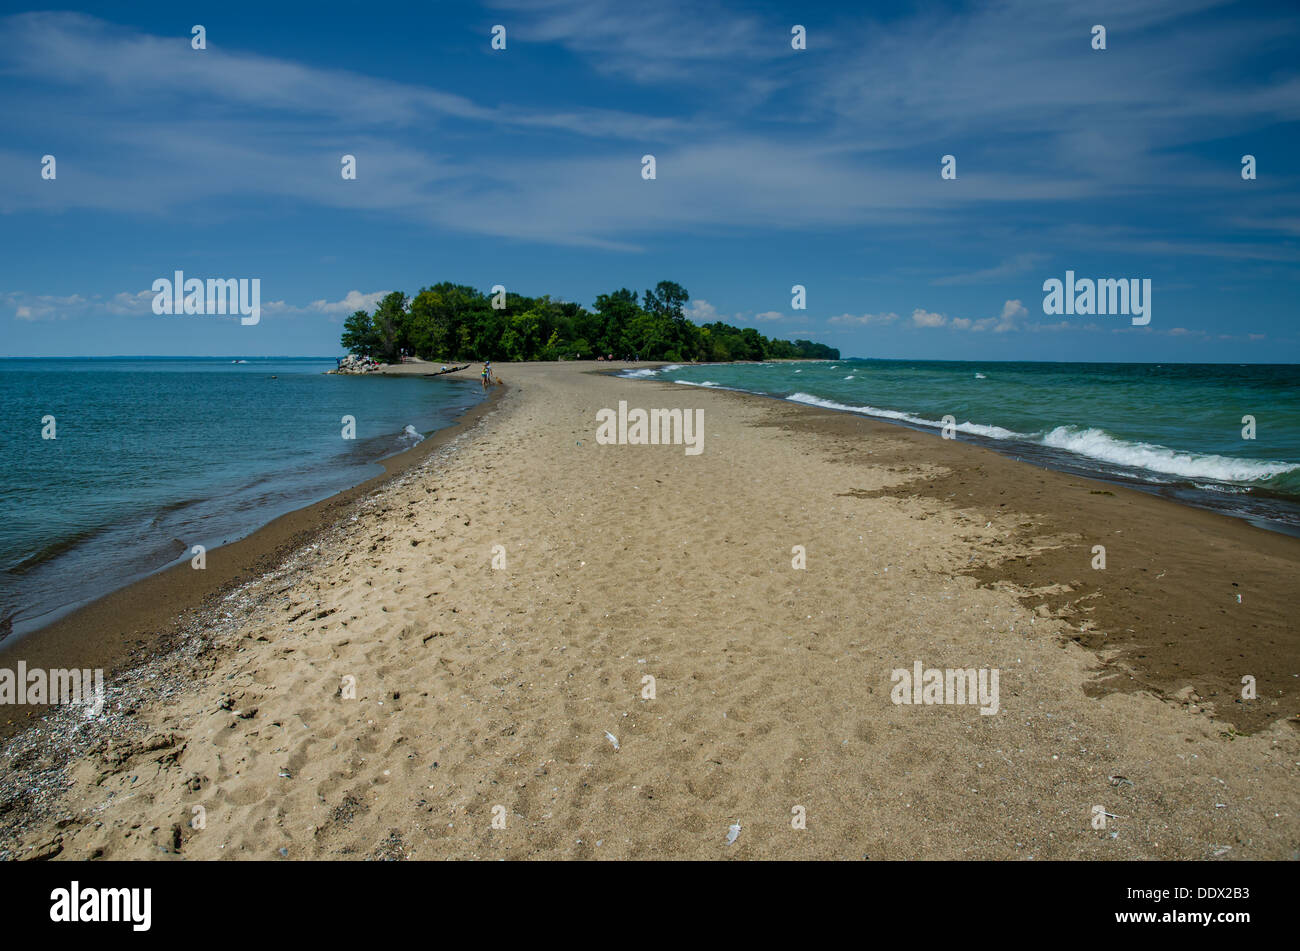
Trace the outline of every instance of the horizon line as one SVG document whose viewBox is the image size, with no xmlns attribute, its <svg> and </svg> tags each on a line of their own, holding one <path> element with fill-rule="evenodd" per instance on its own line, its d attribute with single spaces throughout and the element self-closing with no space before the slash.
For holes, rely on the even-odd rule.
<svg viewBox="0 0 1300 951">
<path fill-rule="evenodd" d="M 666 360 L 612 361 L 707 366 L 719 366 L 772 363 L 777 362 L 820 362 L 839 363 L 850 361 L 960 363 L 978 364 L 1001 363 L 1129 365 L 1236 366 L 1300 366 L 1300 362 L 1276 362 L 1232 360 L 1224 361 L 1151 360 L 1145 361 L 1091 360 L 1058 360 L 1001 358 L 979 359 L 950 359 L 899 357 L 874 357 L 842 356 L 834 360 L 827 358 L 779 358 L 771 360 L 745 361 L 677 361 Z M 113 354 L 109 355 L 37 356 L 0 355 L 0 361 L 11 360 L 216 360 L 221 359 L 298 360 L 339 360 L 336 355 L 258 355 L 236 354 L 199 355 L 191 354 Z M 496 361 L 500 363 L 577 362 L 599 362 L 594 360 L 552 361 Z M 439 362 L 425 359 L 424 363 Z M 483 362 L 476 358 L 470 362 Z"/>
</svg>

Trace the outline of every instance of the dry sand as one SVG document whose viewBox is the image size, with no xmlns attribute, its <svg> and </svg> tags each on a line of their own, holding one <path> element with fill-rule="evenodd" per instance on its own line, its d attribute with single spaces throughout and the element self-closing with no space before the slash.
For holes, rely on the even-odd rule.
<svg viewBox="0 0 1300 951">
<path fill-rule="evenodd" d="M 229 592 L 201 630 L 116 683 L 107 727 L 84 726 L 70 752 L 49 738 L 70 733 L 38 724 L 11 741 L 0 809 L 0 849 L 15 858 L 944 858 L 1296 858 L 1300 840 L 1294 603 L 1298 542 L 1164 500 L 1022 465 L 983 449 L 845 415 L 720 392 L 597 375 L 590 364 L 500 366 L 508 391 L 474 426 L 398 477 L 331 512 L 334 522 L 271 571 Z M 688 457 L 680 446 L 596 446 L 595 412 L 623 400 L 635 407 L 704 408 L 704 453 Z M 1000 710 L 892 704 L 890 670 L 924 665 L 1000 669 Z M 1260 699 L 1237 703 L 1241 675 L 1257 676 Z M 1088 567 L 1098 541 L 1108 545 L 1108 569 Z M 806 546 L 807 569 L 791 568 L 794 545 Z M 494 546 L 504 546 L 505 567 L 493 569 Z M 1094 829 L 1095 806 L 1112 815 Z"/>
</svg>

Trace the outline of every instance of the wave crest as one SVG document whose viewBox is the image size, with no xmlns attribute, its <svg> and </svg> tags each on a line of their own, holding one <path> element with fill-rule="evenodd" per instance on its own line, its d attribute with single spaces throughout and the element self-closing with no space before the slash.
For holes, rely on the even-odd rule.
<svg viewBox="0 0 1300 951">
<path fill-rule="evenodd" d="M 1230 483 L 1246 483 L 1266 480 L 1282 474 L 1300 469 L 1300 465 L 1178 451 L 1154 444 L 1128 441 L 1114 436 L 1101 429 L 1060 426 L 1047 433 L 1041 440 L 1042 444 L 1113 464 L 1162 473 L 1188 479 L 1206 479 Z"/>
<path fill-rule="evenodd" d="M 856 406 L 844 404 L 800 392 L 789 395 L 788 400 L 831 409 L 856 413 L 886 419 L 897 420 L 941 430 L 945 424 L 940 420 L 933 420 L 900 411 L 890 410 L 867 406 Z M 954 426 L 957 431 L 999 440 L 1018 438 L 1026 438 L 1024 434 L 1018 433 L 1001 427 L 965 421 Z"/>
</svg>

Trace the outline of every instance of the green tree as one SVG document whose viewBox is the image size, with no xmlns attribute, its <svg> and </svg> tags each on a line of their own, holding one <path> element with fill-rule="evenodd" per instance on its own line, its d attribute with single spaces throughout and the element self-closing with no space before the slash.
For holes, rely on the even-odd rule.
<svg viewBox="0 0 1300 951">
<path fill-rule="evenodd" d="M 366 357 L 373 356 L 378 347 L 378 338 L 372 318 L 365 310 L 358 310 L 345 320 L 341 343 L 346 352 Z"/>
<path fill-rule="evenodd" d="M 673 281 L 661 281 L 640 300 L 635 292 L 626 288 L 598 296 L 591 312 L 577 303 L 553 300 L 549 295 L 534 298 L 508 293 L 503 310 L 493 309 L 489 296 L 472 287 L 445 282 L 422 288 L 410 301 L 400 291 L 387 294 L 371 315 L 359 310 L 345 321 L 341 341 L 347 351 L 395 362 L 406 349 L 425 359 L 463 360 L 470 359 L 516 360 L 582 358 L 611 353 L 620 357 L 636 354 L 645 359 L 725 361 L 799 357 L 838 360 L 839 350 L 809 341 L 768 340 L 752 328 L 741 329 L 719 322 L 700 327 L 685 318 L 688 291 Z"/>
<path fill-rule="evenodd" d="M 596 336 L 598 345 L 606 352 L 622 357 L 640 352 L 640 345 L 631 337 L 630 329 L 635 319 L 644 314 L 635 291 L 623 288 L 610 294 L 598 295 L 594 307 L 600 329 Z"/>
<path fill-rule="evenodd" d="M 507 320 L 507 325 L 501 339 L 500 347 L 504 359 L 521 361 L 536 359 L 543 346 L 543 316 L 536 307 L 518 314 L 511 315 Z"/>
<path fill-rule="evenodd" d="M 670 281 L 660 281 L 654 290 L 647 290 L 644 294 L 644 307 L 648 312 L 667 317 L 677 322 L 685 322 L 684 306 L 689 300 L 689 293 L 680 285 Z"/>
<path fill-rule="evenodd" d="M 382 299 L 373 316 L 373 322 L 376 335 L 376 356 L 386 362 L 398 362 L 401 350 L 408 346 L 406 295 L 401 292 L 391 292 Z"/>
</svg>

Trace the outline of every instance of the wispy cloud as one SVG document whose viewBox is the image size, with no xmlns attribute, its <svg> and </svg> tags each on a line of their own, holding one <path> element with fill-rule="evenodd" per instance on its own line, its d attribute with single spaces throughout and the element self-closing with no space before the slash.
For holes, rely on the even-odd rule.
<svg viewBox="0 0 1300 951">
<path fill-rule="evenodd" d="M 61 296 L 32 294 L 20 291 L 0 292 L 0 314 L 8 310 L 15 319 L 25 321 L 63 320 L 102 316 L 153 316 L 152 304 L 156 294 L 151 288 L 134 292 L 121 292 L 112 295 L 76 294 Z M 321 314 L 333 320 L 361 309 L 371 310 L 388 291 L 364 293 L 353 290 L 337 301 L 321 299 L 298 305 L 279 300 L 264 302 L 261 307 L 263 313 L 269 315 L 304 315 Z"/>
<path fill-rule="evenodd" d="M 62 115 L 59 186 L 35 179 L 27 147 L 0 151 L 0 174 L 16 185 L 0 196 L 0 210 L 87 208 L 160 215 L 230 196 L 272 196 L 330 208 L 389 213 L 441 230 L 619 250 L 640 250 L 650 235 L 709 229 L 894 227 L 903 236 L 986 216 L 990 206 L 1066 203 L 1122 194 L 1138 185 L 1168 190 L 1201 178 L 1205 167 L 1168 152 L 1214 123 L 1217 133 L 1300 117 L 1300 81 L 1282 74 L 1211 84 L 1205 78 L 1248 58 L 1259 31 L 1199 21 L 1165 5 L 1145 2 L 1123 16 L 1124 50 L 1103 61 L 1087 58 L 1087 24 L 1038 3 L 1021 2 L 892 20 L 887 28 L 852 13 L 809 27 L 809 50 L 790 50 L 788 17 L 671 2 L 649 6 L 547 0 L 497 5 L 516 45 L 561 45 L 596 70 L 649 88 L 685 86 L 695 91 L 693 111 L 670 117 L 573 103 L 550 109 L 477 102 L 472 95 L 242 51 L 213 37 L 209 50 L 195 55 L 183 38 L 149 35 L 75 13 L 31 13 L 0 19 L 0 73 L 28 84 L 24 108 L 0 106 L 16 120 L 15 137 L 32 138 L 32 115 Z M 938 286 L 1000 281 L 1035 265 L 1041 252 L 1020 252 L 992 267 L 939 277 Z M 949 149 L 959 156 L 959 180 L 939 181 L 938 156 Z M 343 152 L 358 156 L 358 179 L 341 183 L 337 165 Z M 645 150 L 658 157 L 658 180 L 641 181 L 639 160 Z M 511 136 L 511 149 L 481 148 L 482 129 Z M 454 135 L 471 148 L 451 148 L 445 135 L 412 137 L 431 128 Z M 1296 17 L 1275 24 L 1274 36 L 1296 36 Z M 1157 40 L 1175 27 L 1181 41 L 1172 53 Z M 1182 241 L 1163 237 L 1174 255 Z M 726 91 L 745 86 L 742 102 Z"/>
<path fill-rule="evenodd" d="M 749 74 L 754 63 L 775 58 L 789 49 L 789 26 L 764 20 L 753 14 L 719 4 L 708 5 L 668 2 L 633 4 L 610 0 L 497 0 L 492 5 L 510 16 L 505 21 L 522 42 L 557 43 L 590 60 L 600 71 L 642 83 L 692 85 L 700 83 L 702 73 Z M 760 89 L 774 85 L 770 82 L 758 84 Z"/>
<path fill-rule="evenodd" d="M 1016 255 L 1003 261 L 998 265 L 984 269 L 940 278 L 932 281 L 932 285 L 941 286 L 987 283 L 1006 279 L 1030 271 L 1048 259 L 1048 255 L 1035 252 L 1029 252 Z"/>
<path fill-rule="evenodd" d="M 871 313 L 856 315 L 846 313 L 831 317 L 828 322 L 833 325 L 861 326 L 894 324 L 898 319 L 898 314 L 891 312 L 874 314 Z"/>
<path fill-rule="evenodd" d="M 71 309 L 83 307 L 87 301 L 80 295 L 57 296 L 53 295 L 26 295 L 10 293 L 0 296 L 6 309 L 10 309 L 16 319 L 24 321 L 36 321 L 61 319 Z"/>
<path fill-rule="evenodd" d="M 668 134 L 680 128 L 675 120 L 598 108 L 539 111 L 510 106 L 483 106 L 458 93 L 367 76 L 355 71 L 320 68 L 227 47 L 214 38 L 208 50 L 195 54 L 184 38 L 140 34 L 81 13 L 23 13 L 0 20 L 0 66 L 7 75 L 41 80 L 54 89 L 98 91 L 97 103 L 112 113 L 135 117 L 156 107 L 205 105 L 233 120 L 249 110 L 299 120 L 312 126 L 335 123 L 353 133 L 398 127 L 426 127 L 429 122 L 467 120 L 494 128 L 511 127 L 561 130 L 583 136 L 641 138 L 648 134 Z"/>
<path fill-rule="evenodd" d="M 1155 277 L 1171 318 L 1187 330 L 1211 325 L 1210 280 L 1229 314 L 1246 287 L 1261 287 L 1258 311 L 1279 331 L 1300 260 L 1300 202 L 1289 161 L 1300 116 L 1300 70 L 1287 55 L 1300 39 L 1300 10 L 1228 6 L 1215 0 L 1134 0 L 1106 11 L 1033 0 L 923 7 L 848 7 L 811 13 L 741 0 L 630 5 L 613 0 L 489 0 L 444 37 L 461 55 L 445 62 L 418 43 L 395 43 L 390 58 L 323 56 L 312 42 L 253 40 L 213 28 L 206 52 L 190 50 L 186 27 L 162 21 L 132 28 L 83 14 L 47 12 L 0 17 L 1 216 L 52 235 L 76 216 L 120 230 L 122 247 L 91 262 L 104 284 L 58 277 L 17 257 L 2 282 L 32 293 L 0 296 L 11 325 L 34 337 L 68 315 L 148 313 L 149 296 L 115 289 L 141 283 L 143 263 L 169 259 L 165 243 L 191 227 L 218 260 L 284 265 L 297 282 L 265 282 L 266 312 L 309 317 L 295 326 L 324 325 L 375 302 L 376 292 L 323 299 L 348 287 L 395 285 L 430 260 L 401 252 L 417 245 L 490 249 L 503 269 L 536 267 L 538 245 L 573 249 L 555 257 L 557 280 L 587 288 L 612 251 L 632 270 L 718 249 L 718 275 L 688 280 L 709 297 L 693 303 L 692 318 L 876 340 L 929 337 L 969 350 L 999 345 L 1013 335 L 1096 326 L 1043 320 L 1037 312 L 1035 271 L 1085 266 Z M 738 273 L 842 253 L 843 260 L 800 269 L 831 317 L 764 309 L 783 304 Z M 347 266 L 377 268 L 318 291 L 320 248 L 291 247 L 292 237 L 334 226 L 367 249 Z M 223 241 L 248 219 L 285 239 L 282 258 Z M 487 26 L 497 21 L 509 27 L 509 53 L 488 53 Z M 1260 179 L 1243 182 L 1237 157 L 1258 152 Z M 808 50 L 790 49 L 790 25 L 807 20 Z M 1092 23 L 1109 25 L 1110 49 L 1090 50 Z M 36 174 L 40 155 L 58 156 L 57 182 Z M 940 155 L 956 155 L 958 179 L 940 179 Z M 358 179 L 340 179 L 340 156 L 356 156 Z M 641 179 L 641 155 L 656 155 L 657 179 Z M 369 54 L 380 41 L 376 32 L 356 41 Z"/>
</svg>

